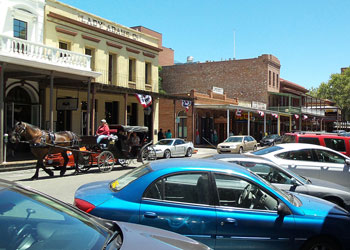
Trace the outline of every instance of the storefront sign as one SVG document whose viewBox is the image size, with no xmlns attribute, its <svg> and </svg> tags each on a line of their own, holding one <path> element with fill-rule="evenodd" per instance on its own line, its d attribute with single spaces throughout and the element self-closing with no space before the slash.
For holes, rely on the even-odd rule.
<svg viewBox="0 0 350 250">
<path fill-rule="evenodd" d="M 56 109 L 57 111 L 68 110 L 77 110 L 78 108 L 78 98 L 57 98 L 56 105 Z"/>
<path fill-rule="evenodd" d="M 223 88 L 221 88 L 213 86 L 212 89 L 213 92 L 219 94 L 224 94 L 224 92 Z"/>
<path fill-rule="evenodd" d="M 78 14 L 78 20 L 83 23 L 90 25 L 97 28 L 111 32 L 131 39 L 139 41 L 141 38 L 142 37 L 138 34 L 119 26 L 116 26 L 106 23 L 105 22 L 95 18 L 83 15 L 84 14 Z"/>
<path fill-rule="evenodd" d="M 257 109 L 267 110 L 266 109 L 266 104 L 264 103 L 253 101 L 252 102 L 251 107 Z"/>
</svg>

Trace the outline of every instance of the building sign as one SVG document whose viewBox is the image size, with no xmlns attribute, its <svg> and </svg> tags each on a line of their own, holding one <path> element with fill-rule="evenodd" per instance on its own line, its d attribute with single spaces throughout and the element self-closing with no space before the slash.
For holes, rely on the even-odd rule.
<svg viewBox="0 0 350 250">
<path fill-rule="evenodd" d="M 103 30 L 129 38 L 135 40 L 140 41 L 142 37 L 138 34 L 131 31 L 130 30 L 120 26 L 115 26 L 113 25 L 100 20 L 93 17 L 87 16 L 82 14 L 78 14 L 78 20 L 81 22 Z"/>
<path fill-rule="evenodd" d="M 56 105 L 56 109 L 57 111 L 68 110 L 77 110 L 78 108 L 78 98 L 57 98 Z"/>
<path fill-rule="evenodd" d="M 253 101 L 252 102 L 251 107 L 257 109 L 267 110 L 266 109 L 266 104 L 264 103 Z"/>
<path fill-rule="evenodd" d="M 223 96 L 224 92 L 223 88 L 221 88 L 213 86 L 212 89 L 213 92 L 218 94 L 222 94 Z"/>
</svg>

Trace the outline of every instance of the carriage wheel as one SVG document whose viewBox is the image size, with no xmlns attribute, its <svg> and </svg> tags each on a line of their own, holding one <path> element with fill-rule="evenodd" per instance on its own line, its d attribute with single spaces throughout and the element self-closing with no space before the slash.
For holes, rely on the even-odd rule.
<svg viewBox="0 0 350 250">
<path fill-rule="evenodd" d="M 97 163 L 98 167 L 101 172 L 109 172 L 111 171 L 113 167 L 115 162 L 114 155 L 109 151 L 104 151 L 100 153 L 97 159 Z"/>
<path fill-rule="evenodd" d="M 145 164 L 151 161 L 156 160 L 156 157 L 157 159 L 155 148 L 154 150 L 153 146 L 148 146 L 144 148 L 141 153 L 141 159 L 143 164 Z"/>
<path fill-rule="evenodd" d="M 118 159 L 118 163 L 123 167 L 127 167 L 131 164 L 132 160 L 133 159 Z"/>
<path fill-rule="evenodd" d="M 84 154 L 80 152 L 78 161 L 77 168 L 79 172 L 85 173 L 91 168 L 93 163 L 93 159 L 92 154 Z"/>
</svg>

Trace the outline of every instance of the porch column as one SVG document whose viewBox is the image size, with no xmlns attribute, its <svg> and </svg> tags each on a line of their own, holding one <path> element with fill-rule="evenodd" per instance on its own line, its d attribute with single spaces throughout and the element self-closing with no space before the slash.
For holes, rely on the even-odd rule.
<svg viewBox="0 0 350 250">
<path fill-rule="evenodd" d="M 96 95 L 96 88 L 94 83 L 92 86 L 92 102 L 91 100 L 92 107 L 90 107 L 91 111 L 91 133 L 94 134 L 96 129 L 95 127 L 95 123 L 96 117 L 95 118 L 96 109 L 95 105 Z"/>
<path fill-rule="evenodd" d="M 91 108 L 90 101 L 91 85 L 91 79 L 89 76 L 88 80 L 88 84 L 87 97 L 87 130 L 86 135 L 90 135 L 90 120 Z"/>
<path fill-rule="evenodd" d="M 229 135 L 230 130 L 229 132 L 230 128 L 230 124 L 229 121 L 230 117 L 229 113 L 229 109 L 227 109 L 227 137 L 228 139 Z"/>
<path fill-rule="evenodd" d="M 302 114 L 300 114 L 299 119 L 299 130 L 302 131 Z"/>
<path fill-rule="evenodd" d="M 53 91 L 54 77 L 53 72 L 51 72 L 50 79 L 50 94 L 49 111 L 50 115 L 49 120 L 50 126 L 49 130 L 52 131 L 54 131 L 53 120 Z"/>
<path fill-rule="evenodd" d="M 277 125 L 277 134 L 280 135 L 280 114 L 278 114 Z"/>
<path fill-rule="evenodd" d="M 264 135 L 263 136 L 267 135 L 266 134 L 266 118 L 267 114 L 265 111 L 264 120 Z"/>
<path fill-rule="evenodd" d="M 126 92 L 124 95 L 124 104 L 125 108 L 124 115 L 124 125 L 128 125 L 127 122 L 127 103 L 128 95 Z"/>
<path fill-rule="evenodd" d="M 247 129 L 248 133 L 248 137 L 250 134 L 250 112 L 248 112 L 248 131 Z"/>
<path fill-rule="evenodd" d="M 174 108 L 173 112 L 174 114 L 174 129 L 173 134 L 172 132 L 174 138 L 177 138 L 177 128 L 176 130 L 177 126 L 176 119 L 177 118 L 176 107 L 176 99 L 173 100 Z"/>
<path fill-rule="evenodd" d="M 292 130 L 292 115 L 290 115 L 289 118 L 289 132 L 293 131 Z"/>
<path fill-rule="evenodd" d="M 4 137 L 3 137 L 5 132 L 4 129 L 4 91 L 5 87 L 4 78 L 4 64 L 1 64 L 0 67 L 0 153 L 0 164 L 3 163 L 4 159 L 4 154 L 3 156 L 4 148 Z"/>
</svg>

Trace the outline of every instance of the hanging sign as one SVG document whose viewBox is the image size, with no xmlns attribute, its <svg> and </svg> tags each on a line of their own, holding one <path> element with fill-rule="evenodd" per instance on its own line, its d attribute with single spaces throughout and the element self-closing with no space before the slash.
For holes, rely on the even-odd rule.
<svg viewBox="0 0 350 250">
<path fill-rule="evenodd" d="M 303 115 L 303 120 L 309 119 L 308 118 L 308 116 L 307 115 Z"/>
<path fill-rule="evenodd" d="M 278 114 L 272 113 L 272 116 L 277 119 L 278 118 Z"/>
<path fill-rule="evenodd" d="M 299 115 L 295 114 L 294 117 L 297 119 L 299 119 Z"/>
<path fill-rule="evenodd" d="M 151 105 L 152 103 L 152 97 L 150 95 L 136 94 L 135 94 L 140 104 L 145 108 Z"/>
<path fill-rule="evenodd" d="M 192 102 L 188 100 L 182 100 L 182 108 L 183 106 L 186 110 L 186 112 L 188 112 L 190 105 L 191 107 Z"/>
<path fill-rule="evenodd" d="M 258 114 L 262 117 L 264 117 L 264 112 L 262 111 L 258 111 Z"/>
<path fill-rule="evenodd" d="M 236 115 L 235 113 L 236 117 L 241 117 L 242 116 L 242 112 L 239 108 L 237 111 L 236 109 Z"/>
</svg>

